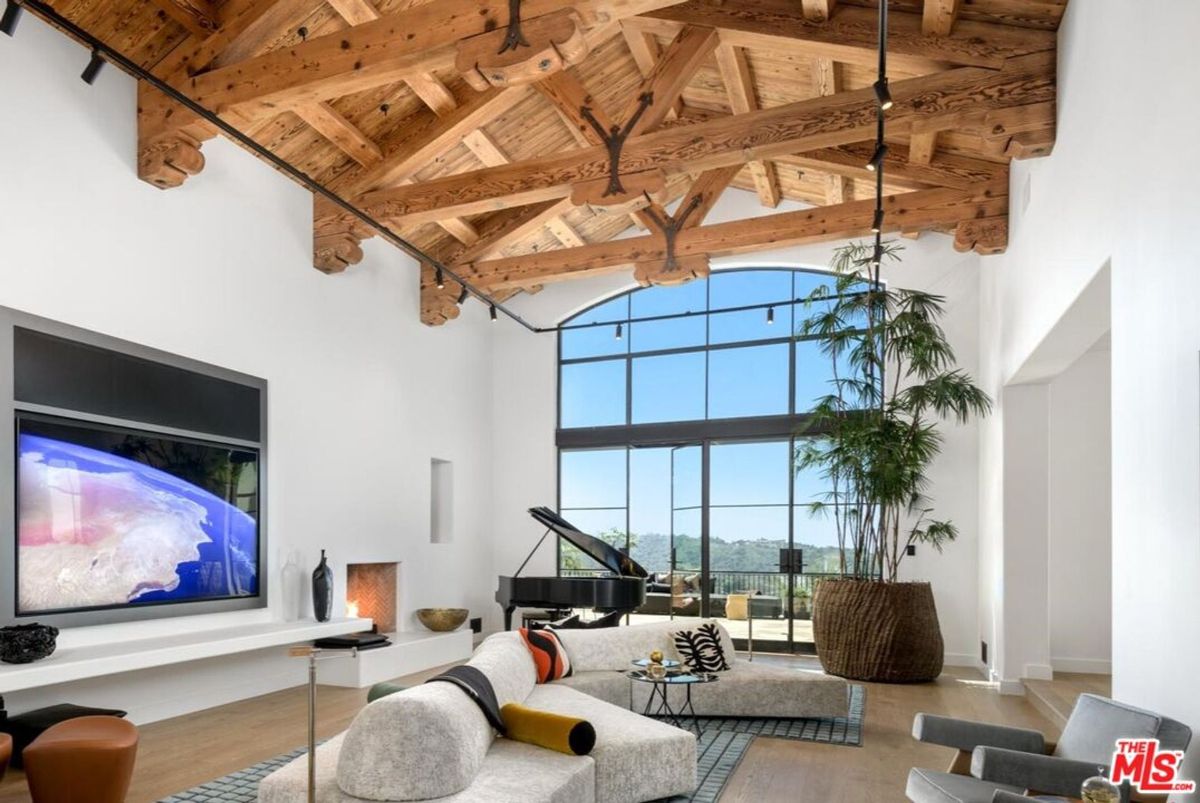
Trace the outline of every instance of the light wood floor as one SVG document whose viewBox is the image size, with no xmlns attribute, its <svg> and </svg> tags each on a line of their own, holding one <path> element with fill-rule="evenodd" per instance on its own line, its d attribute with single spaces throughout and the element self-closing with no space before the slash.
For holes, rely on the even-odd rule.
<svg viewBox="0 0 1200 803">
<path fill-rule="evenodd" d="M 948 750 L 913 743 L 909 733 L 914 713 L 924 711 L 1042 729 L 1055 736 L 1058 729 L 1025 698 L 999 696 L 974 669 L 949 668 L 936 683 L 904 686 L 867 684 L 864 747 L 857 748 L 761 738 L 755 740 L 722 797 L 723 803 L 841 803 L 902 802 L 905 775 L 913 764 L 940 768 L 948 762 Z M 144 726 L 129 803 L 148 803 L 300 746 L 306 739 L 306 693 L 302 686 L 258 698 Z M 327 737 L 342 731 L 365 702 L 365 691 L 319 687 L 319 737 Z M 29 801 L 21 773 L 12 771 L 0 785 L 0 803 Z M 813 660 L 759 655 L 757 661 L 786 662 L 813 667 Z M 437 670 L 400 680 L 419 683 Z M 1063 694 L 1071 694 L 1079 680 L 1064 684 Z"/>
</svg>

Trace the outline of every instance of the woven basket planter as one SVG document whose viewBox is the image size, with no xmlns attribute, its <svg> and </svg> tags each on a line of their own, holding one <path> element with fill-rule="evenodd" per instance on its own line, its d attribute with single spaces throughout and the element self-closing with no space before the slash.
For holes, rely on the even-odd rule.
<svg viewBox="0 0 1200 803">
<path fill-rule="evenodd" d="M 889 583 L 842 578 L 820 582 L 814 606 L 813 629 L 818 654 L 825 672 L 849 679 L 876 682 L 907 683 L 931 681 L 937 678 L 943 668 L 944 646 L 930 583 Z"/>
</svg>

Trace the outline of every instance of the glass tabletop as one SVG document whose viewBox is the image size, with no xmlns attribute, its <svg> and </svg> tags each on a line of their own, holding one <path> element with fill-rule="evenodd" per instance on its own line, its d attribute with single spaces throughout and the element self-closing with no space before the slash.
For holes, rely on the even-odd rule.
<svg viewBox="0 0 1200 803">
<path fill-rule="evenodd" d="M 656 678 L 649 675 L 643 670 L 633 670 L 625 673 L 630 679 L 642 682 L 673 684 L 691 684 L 715 682 L 720 679 L 718 675 L 710 673 L 670 672 L 662 678 Z"/>
<path fill-rule="evenodd" d="M 660 663 L 667 669 L 676 668 L 680 666 L 680 662 L 674 659 L 664 658 Z M 639 659 L 636 659 L 631 662 L 633 665 L 644 668 L 650 665 L 650 661 L 649 658 L 643 658 Z"/>
</svg>

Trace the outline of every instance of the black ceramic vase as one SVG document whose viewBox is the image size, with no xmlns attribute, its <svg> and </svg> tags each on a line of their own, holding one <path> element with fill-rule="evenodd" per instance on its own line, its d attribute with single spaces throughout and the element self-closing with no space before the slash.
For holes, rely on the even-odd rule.
<svg viewBox="0 0 1200 803">
<path fill-rule="evenodd" d="M 313 572 L 312 577 L 312 595 L 315 619 L 321 622 L 329 621 L 332 610 L 333 578 L 332 569 L 328 566 L 324 548 L 322 549 L 320 562 Z"/>
<path fill-rule="evenodd" d="M 33 623 L 0 628 L 0 661 L 17 664 L 28 663 L 45 658 L 54 652 L 56 647 L 56 638 L 59 632 L 55 627 Z"/>
</svg>

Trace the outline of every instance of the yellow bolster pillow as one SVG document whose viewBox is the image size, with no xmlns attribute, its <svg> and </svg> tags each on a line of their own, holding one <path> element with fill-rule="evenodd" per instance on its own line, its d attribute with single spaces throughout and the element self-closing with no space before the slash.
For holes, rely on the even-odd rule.
<svg viewBox="0 0 1200 803">
<path fill-rule="evenodd" d="M 582 719 L 527 707 L 519 704 L 509 703 L 502 707 L 501 716 L 506 727 L 505 737 L 571 755 L 586 755 L 593 749 L 596 738 L 595 731 L 591 723 Z"/>
</svg>

